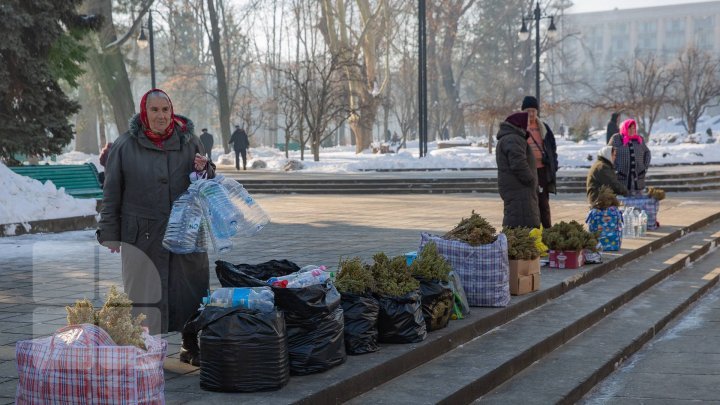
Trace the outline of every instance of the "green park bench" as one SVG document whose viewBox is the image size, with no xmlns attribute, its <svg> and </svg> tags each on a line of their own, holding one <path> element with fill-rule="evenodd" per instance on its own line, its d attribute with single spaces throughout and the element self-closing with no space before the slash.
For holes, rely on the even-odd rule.
<svg viewBox="0 0 720 405">
<path fill-rule="evenodd" d="M 103 195 L 103 190 L 98 178 L 98 172 L 94 164 L 90 163 L 75 165 L 41 165 L 13 166 L 9 168 L 16 173 L 25 176 L 44 182 L 48 180 L 52 181 L 57 188 L 64 187 L 66 193 L 74 197 L 81 198 L 91 198 L 100 199 Z"/>
<path fill-rule="evenodd" d="M 300 144 L 297 142 L 289 142 L 288 146 L 288 150 L 291 151 L 299 151 L 300 149 Z M 285 146 L 286 146 L 284 142 L 280 143 L 275 143 L 275 147 L 281 151 L 285 152 Z"/>
</svg>

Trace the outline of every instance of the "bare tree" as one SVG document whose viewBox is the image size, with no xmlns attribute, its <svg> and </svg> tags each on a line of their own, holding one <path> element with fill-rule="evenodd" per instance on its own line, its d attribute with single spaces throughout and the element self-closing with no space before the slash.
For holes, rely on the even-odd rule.
<svg viewBox="0 0 720 405">
<path fill-rule="evenodd" d="M 137 17 L 132 21 L 131 28 L 123 35 L 118 37 L 113 17 L 113 5 L 111 0 L 85 0 L 80 7 L 79 11 L 86 14 L 95 14 L 102 15 L 105 21 L 97 37 L 88 54 L 88 64 L 107 99 L 111 105 L 115 123 L 119 133 L 127 132 L 129 119 L 136 112 L 126 66 L 119 48 L 131 35 L 134 30 L 141 22 L 143 17 L 152 4 L 154 0 L 138 0 L 130 2 L 133 9 L 138 11 Z"/>
<path fill-rule="evenodd" d="M 625 110 L 638 121 L 639 132 L 647 138 L 651 134 L 652 128 L 663 106 L 668 103 L 669 92 L 675 80 L 676 74 L 665 66 L 660 64 L 653 54 L 639 56 L 632 60 L 622 60 L 612 66 L 609 72 L 606 88 L 600 98 L 601 102 L 592 105 L 616 111 Z"/>
<path fill-rule="evenodd" d="M 349 120 L 351 130 L 356 140 L 356 152 L 359 153 L 370 146 L 373 137 L 372 130 L 382 98 L 380 96 L 385 90 L 388 77 L 387 71 L 381 84 L 379 71 L 382 67 L 378 55 L 382 47 L 382 41 L 388 30 L 389 22 L 387 0 L 379 0 L 373 10 L 369 0 L 356 0 L 355 3 L 360 20 L 358 26 L 351 25 L 349 17 L 350 7 L 342 0 L 332 4 L 331 0 L 321 0 L 321 20 L 318 25 L 337 64 L 344 65 L 343 72 L 348 94 L 349 108 L 353 113 Z"/>
<path fill-rule="evenodd" d="M 678 78 L 674 87 L 675 94 L 671 103 L 679 109 L 684 120 L 685 129 L 691 134 L 696 132 L 697 122 L 707 108 L 720 105 L 720 67 L 718 60 L 707 53 L 691 47 L 679 55 L 673 69 Z"/>
</svg>

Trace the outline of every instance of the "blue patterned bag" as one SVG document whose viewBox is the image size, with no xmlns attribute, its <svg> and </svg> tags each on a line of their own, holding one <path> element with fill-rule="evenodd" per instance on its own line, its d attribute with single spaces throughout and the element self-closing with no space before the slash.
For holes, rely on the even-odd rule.
<svg viewBox="0 0 720 405">
<path fill-rule="evenodd" d="M 602 210 L 594 208 L 590 211 L 585 222 L 588 224 L 589 232 L 601 232 L 598 239 L 604 251 L 617 251 L 621 249 L 623 222 L 622 214 L 617 207 L 613 206 Z"/>
<path fill-rule="evenodd" d="M 420 246 L 417 251 L 422 251 L 424 245 L 432 241 L 437 245 L 438 252 L 448 261 L 455 273 L 459 276 L 464 288 L 469 306 L 504 307 L 510 302 L 508 245 L 506 236 L 502 233 L 498 234 L 497 240 L 490 244 L 473 246 L 461 241 L 444 239 L 438 236 L 422 233 Z"/>
</svg>

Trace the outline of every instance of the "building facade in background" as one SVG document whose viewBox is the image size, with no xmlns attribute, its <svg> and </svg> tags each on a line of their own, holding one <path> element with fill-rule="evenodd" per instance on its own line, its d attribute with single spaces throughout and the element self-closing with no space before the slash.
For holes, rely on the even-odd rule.
<svg viewBox="0 0 720 405">
<path fill-rule="evenodd" d="M 720 55 L 720 1 L 707 1 L 688 4 L 570 14 L 565 14 L 563 21 L 559 28 L 562 32 L 561 37 L 570 36 L 562 45 L 562 52 L 565 56 L 559 70 L 564 82 L 571 80 L 581 80 L 592 85 L 600 85 L 606 80 L 609 69 L 615 63 L 624 58 L 632 59 L 653 53 L 660 62 L 671 63 L 686 47 L 693 46 L 716 56 Z"/>
</svg>

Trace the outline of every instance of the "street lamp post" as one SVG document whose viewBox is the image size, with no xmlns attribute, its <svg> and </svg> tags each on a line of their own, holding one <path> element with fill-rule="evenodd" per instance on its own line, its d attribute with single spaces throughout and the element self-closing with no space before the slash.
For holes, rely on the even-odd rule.
<svg viewBox="0 0 720 405">
<path fill-rule="evenodd" d="M 550 39 L 554 38 L 557 33 L 553 16 L 543 16 L 540 9 L 539 0 L 538 0 L 532 16 L 524 16 L 522 19 L 522 24 L 520 32 L 518 34 L 520 40 L 524 41 L 529 39 L 530 33 L 527 27 L 526 20 L 534 19 L 535 23 L 535 90 L 538 106 L 540 106 L 540 20 L 544 18 L 550 18 L 550 23 L 547 34 Z"/>
<path fill-rule="evenodd" d="M 152 11 L 148 9 L 148 37 L 145 36 L 144 27 L 141 27 L 141 31 L 137 41 L 138 46 L 143 49 L 149 45 L 150 49 L 150 59 L 151 81 L 151 85 L 153 89 L 156 88 L 155 62 L 154 53 L 154 43 L 153 32 L 152 15 Z"/>
<path fill-rule="evenodd" d="M 427 66 L 426 43 L 426 9 L 425 0 L 419 0 L 418 15 L 418 130 L 419 152 L 419 158 L 427 155 L 427 117 Z"/>
</svg>

